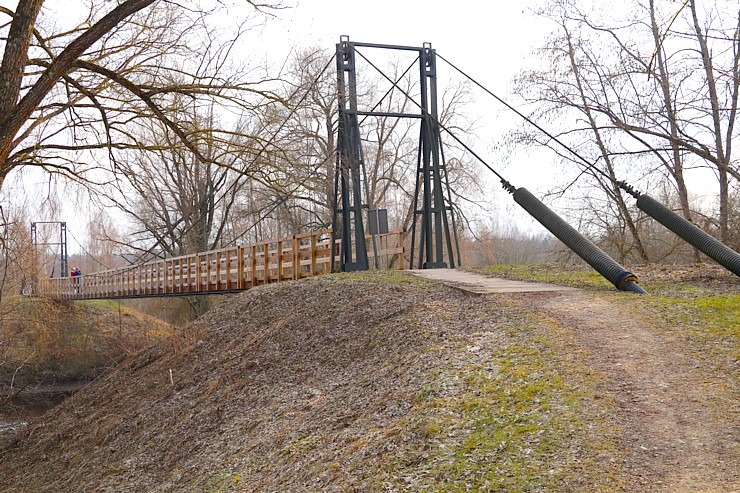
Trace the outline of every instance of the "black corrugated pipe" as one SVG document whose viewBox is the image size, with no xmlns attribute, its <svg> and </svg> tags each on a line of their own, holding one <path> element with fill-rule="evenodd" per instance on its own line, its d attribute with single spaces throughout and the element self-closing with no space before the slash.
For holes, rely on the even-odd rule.
<svg viewBox="0 0 740 493">
<path fill-rule="evenodd" d="M 638 208 L 656 220 L 712 259 L 740 277 L 740 255 L 710 235 L 666 207 L 662 204 L 646 194 L 640 194 L 637 200 Z"/>
<path fill-rule="evenodd" d="M 553 234 L 610 282 L 619 290 L 643 294 L 648 293 L 638 285 L 636 276 L 630 272 L 626 270 L 598 247 L 578 232 L 527 190 L 523 188 L 519 188 L 512 192 L 514 200 Z"/>
</svg>

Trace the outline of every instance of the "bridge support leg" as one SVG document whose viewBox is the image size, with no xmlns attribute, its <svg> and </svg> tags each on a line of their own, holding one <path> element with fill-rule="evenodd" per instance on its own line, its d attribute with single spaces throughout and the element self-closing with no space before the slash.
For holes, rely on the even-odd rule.
<svg viewBox="0 0 740 493">
<path fill-rule="evenodd" d="M 436 63 L 436 54 L 428 43 L 419 51 L 421 106 L 422 112 L 419 149 L 417 164 L 417 178 L 414 199 L 414 219 L 412 229 L 412 244 L 410 260 L 410 268 L 414 268 L 414 257 L 417 250 L 417 226 L 420 230 L 418 245 L 418 269 L 456 267 L 460 265 L 460 256 L 446 167 L 442 150 L 437 104 Z M 450 229 L 450 219 L 452 223 L 452 236 Z M 454 236 L 455 250 L 452 241 Z"/>
<path fill-rule="evenodd" d="M 344 271 L 367 270 L 369 267 L 362 211 L 361 181 L 365 172 L 357 113 L 357 104 L 355 58 L 354 47 L 344 38 L 337 46 L 336 54 L 339 112 L 335 182 L 333 229 L 335 238 L 340 238 L 340 249 L 339 270 Z M 336 270 L 334 259 L 332 255 L 332 270 Z"/>
</svg>

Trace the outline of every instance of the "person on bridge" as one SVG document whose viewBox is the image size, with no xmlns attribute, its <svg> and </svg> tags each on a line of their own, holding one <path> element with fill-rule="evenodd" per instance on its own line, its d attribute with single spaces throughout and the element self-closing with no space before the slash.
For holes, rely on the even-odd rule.
<svg viewBox="0 0 740 493">
<path fill-rule="evenodd" d="M 77 267 L 73 267 L 70 273 L 71 278 L 72 276 L 74 286 L 75 288 L 75 292 L 78 293 L 80 292 L 80 278 L 82 274 L 81 270 Z"/>
</svg>

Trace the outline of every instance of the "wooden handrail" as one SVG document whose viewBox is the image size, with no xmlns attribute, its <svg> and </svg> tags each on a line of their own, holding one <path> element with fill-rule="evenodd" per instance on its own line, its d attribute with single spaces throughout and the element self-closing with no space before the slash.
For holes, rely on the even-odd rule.
<svg viewBox="0 0 740 493">
<path fill-rule="evenodd" d="M 331 269 L 333 249 L 335 262 L 339 262 L 337 239 L 332 250 L 332 235 L 331 230 L 322 230 L 254 244 L 230 247 L 171 258 L 155 260 L 143 264 L 97 272 L 76 277 L 42 279 L 38 286 L 38 296 L 62 300 L 120 298 L 197 294 L 211 294 L 244 290 L 259 285 L 329 273 Z M 370 254 L 370 265 L 379 268 L 403 268 L 404 235 L 401 230 L 375 236 L 378 247 L 377 267 L 375 257 Z"/>
</svg>

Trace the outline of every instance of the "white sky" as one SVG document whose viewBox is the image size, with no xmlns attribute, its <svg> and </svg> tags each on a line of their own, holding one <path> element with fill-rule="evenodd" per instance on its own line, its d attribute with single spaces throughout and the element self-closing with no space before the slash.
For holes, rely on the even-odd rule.
<svg viewBox="0 0 740 493">
<path fill-rule="evenodd" d="M 270 20 L 261 35 L 270 56 L 279 64 L 294 47 L 320 46 L 332 51 L 342 35 L 348 35 L 351 41 L 396 45 L 419 46 L 428 41 L 438 53 L 502 98 L 511 100 L 508 92 L 517 73 L 525 67 L 524 60 L 532 60 L 530 54 L 543 40 L 553 26 L 533 12 L 540 0 L 491 1 L 471 0 L 446 1 L 434 0 L 377 0 L 373 1 L 321 0 L 293 0 L 297 6 L 279 13 L 280 18 Z M 503 165 L 489 151 L 490 147 L 522 121 L 491 98 L 479 92 L 478 107 L 468 109 L 476 113 L 470 117 L 479 122 L 479 144 L 474 150 L 499 171 Z M 526 186 L 531 190 L 549 186 L 554 177 L 532 172 L 522 167 L 507 168 L 504 175 L 517 186 Z M 437 61 L 440 85 L 445 74 L 453 72 L 442 60 Z M 502 190 L 496 181 L 488 189 Z M 362 50 L 367 56 L 374 55 L 373 50 Z M 485 177 L 493 176 L 486 170 Z"/>
<path fill-rule="evenodd" d="M 543 22 L 528 10 L 536 0 L 497 1 L 459 0 L 454 2 L 434 0 L 376 0 L 372 1 L 320 0 L 297 0 L 298 7 L 280 13 L 280 19 L 270 21 L 268 38 L 278 44 L 281 37 L 290 46 L 313 44 L 332 48 L 342 35 L 348 35 L 352 41 L 419 46 L 428 41 L 441 54 L 467 68 L 496 79 L 504 85 L 519 68 L 519 61 L 542 36 Z"/>
<path fill-rule="evenodd" d="M 278 68 L 291 52 L 302 47 L 322 47 L 331 52 L 342 35 L 348 35 L 351 41 L 418 46 L 428 41 L 439 53 L 501 96 L 506 97 L 511 80 L 522 67 L 522 62 L 550 28 L 531 11 L 538 0 L 521 0 L 506 2 L 467 0 L 452 2 L 413 0 L 340 1 L 336 0 L 285 0 L 289 8 L 276 12 L 257 33 L 249 34 L 246 39 L 249 45 L 249 60 L 257 62 L 263 58 Z M 62 27 L 70 27 L 85 9 L 86 0 L 47 0 L 44 7 L 48 16 L 53 11 L 55 21 Z M 491 135 L 475 150 L 487 159 L 486 150 L 492 142 L 502 137 L 501 115 L 505 113 L 512 126 L 518 123 L 490 98 L 474 117 L 489 115 L 492 123 L 498 121 L 499 135 Z M 81 240 L 85 236 L 84 216 L 70 211 L 63 214 L 70 230 Z M 0 0 L 0 5 L 14 9 L 18 1 Z M 525 183 L 512 177 L 511 181 L 520 186 Z M 448 69 L 439 61 L 440 72 Z M 75 245 L 70 244 L 70 252 L 76 251 Z M 232 0 L 231 5 L 238 5 L 240 0 Z M 490 188 L 501 189 L 495 182 Z M 245 3 L 245 12 L 252 8 Z"/>
<path fill-rule="evenodd" d="M 541 0 L 490 1 L 472 0 L 445 1 L 435 0 L 379 0 L 362 2 L 333 0 L 294 0 L 298 7 L 279 13 L 280 18 L 269 21 L 262 34 L 272 57 L 278 62 L 284 59 L 294 46 L 319 46 L 331 51 L 342 35 L 347 35 L 351 41 L 396 45 L 421 46 L 427 41 L 441 55 L 496 94 L 514 104 L 514 100 L 509 94 L 513 79 L 526 63 L 535 63 L 530 55 L 542 42 L 554 25 L 534 14 L 534 10 Z M 520 123 L 520 119 L 491 98 L 476 90 L 476 106 L 468 106 L 469 118 L 476 121 L 477 140 L 473 150 L 516 186 L 524 186 L 534 192 L 547 189 L 556 181 L 554 169 L 548 165 L 556 159 L 547 151 L 537 151 L 526 157 L 526 163 L 516 158 L 510 167 L 503 162 L 507 157 L 492 151 L 493 146 Z M 543 230 L 539 224 L 517 206 L 491 173 L 481 167 L 484 187 L 489 194 L 488 204 L 497 202 L 504 223 L 512 219 L 523 230 Z M 447 75 L 458 75 L 442 61 L 438 59 L 439 94 L 444 90 L 442 85 Z M 363 54 L 372 58 L 378 51 L 363 49 Z M 539 158 L 550 161 L 543 164 Z M 450 140 L 446 134 L 442 140 Z"/>
<path fill-rule="evenodd" d="M 458 0 L 453 2 L 436 0 L 376 0 L 372 1 L 322 0 L 285 0 L 292 8 L 279 11 L 258 32 L 248 35 L 248 60 L 258 62 L 263 59 L 278 68 L 296 48 L 317 46 L 332 51 L 342 35 L 348 35 L 351 41 L 419 46 L 428 41 L 435 50 L 495 93 L 516 105 L 517 101 L 509 95 L 512 80 L 519 71 L 536 63 L 530 53 L 540 45 L 553 26 L 532 11 L 541 0 L 488 1 L 478 0 Z M 541 192 L 557 179 L 557 172 L 550 165 L 556 158 L 548 151 L 540 151 L 532 155 L 518 155 L 511 166 L 504 166 L 500 161 L 504 156 L 492 154 L 491 146 L 521 122 L 489 97 L 481 98 L 473 119 L 483 119 L 478 132 L 479 144 L 474 150 L 517 186 L 524 186 L 534 193 Z M 58 12 L 57 23 L 66 27 L 65 12 L 73 16 L 88 2 L 84 0 L 47 0 L 45 8 Z M 70 222 L 70 229 L 79 238 L 85 237 L 85 224 L 72 212 L 64 219 Z M 513 203 L 501 190 L 497 182 L 492 180 L 487 188 L 496 194 L 504 207 Z M 517 214 L 517 222 L 522 221 L 521 228 L 528 229 L 533 225 L 531 218 Z M 0 0 L 0 5 L 14 9 L 18 1 Z M 448 68 L 439 61 L 440 72 Z M 230 0 L 231 5 L 238 5 L 241 0 Z M 246 13 L 251 8 L 245 3 L 243 7 Z"/>
</svg>

